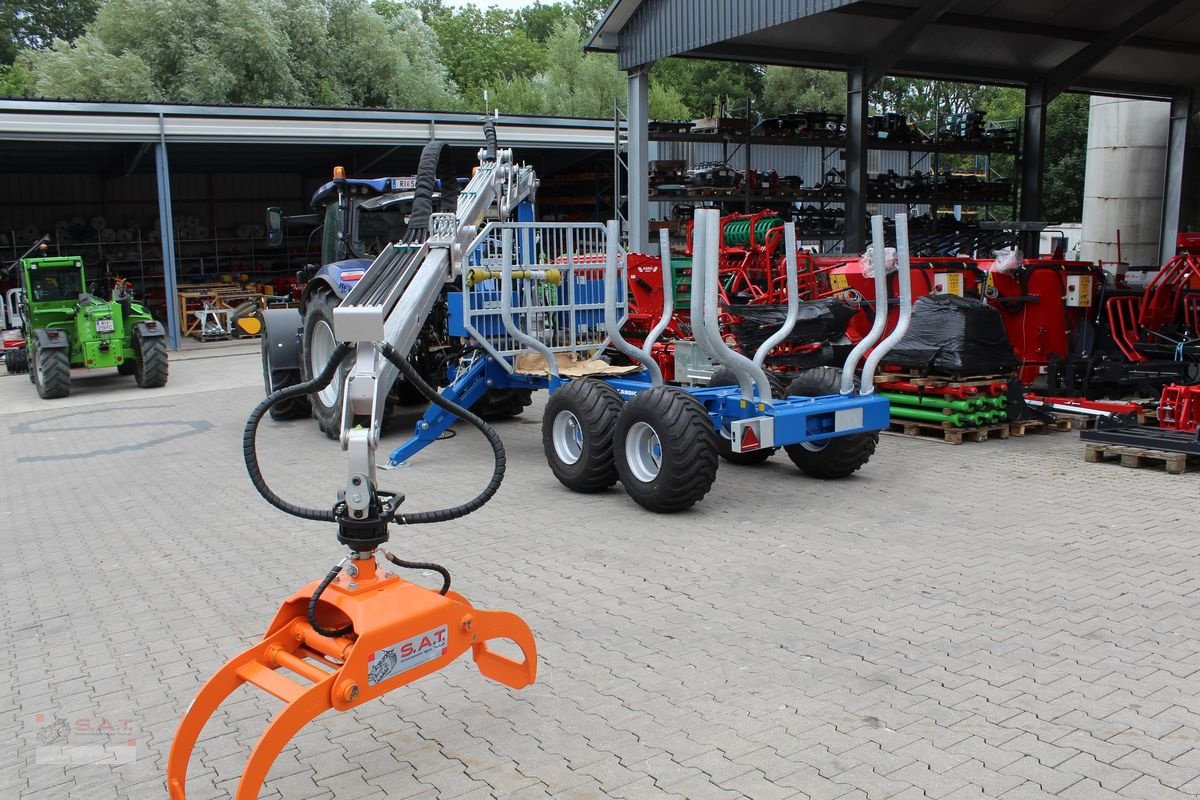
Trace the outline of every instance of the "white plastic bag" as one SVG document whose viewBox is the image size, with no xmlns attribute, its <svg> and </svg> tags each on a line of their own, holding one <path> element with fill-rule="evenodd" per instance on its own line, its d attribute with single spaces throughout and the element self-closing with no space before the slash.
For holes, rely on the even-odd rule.
<svg viewBox="0 0 1200 800">
<path fill-rule="evenodd" d="M 873 246 L 868 246 L 867 250 L 860 258 L 860 266 L 865 277 L 874 278 Z M 884 253 L 885 273 L 894 272 L 897 268 L 896 248 L 891 247 L 885 247 Z"/>
<path fill-rule="evenodd" d="M 1011 249 L 1003 249 L 1005 250 L 994 251 L 993 255 L 995 260 L 991 270 L 1006 274 L 1013 272 L 1023 264 L 1021 250 Z"/>
</svg>

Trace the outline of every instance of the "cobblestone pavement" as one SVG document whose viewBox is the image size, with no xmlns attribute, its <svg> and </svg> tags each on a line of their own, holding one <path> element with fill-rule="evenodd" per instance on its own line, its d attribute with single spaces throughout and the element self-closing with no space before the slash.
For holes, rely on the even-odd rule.
<svg viewBox="0 0 1200 800">
<path fill-rule="evenodd" d="M 1084 463 L 1076 436 L 1065 433 L 954 447 L 886 436 L 869 466 L 849 481 L 826 483 L 804 478 L 781 456 L 759 469 L 724 466 L 707 501 L 689 513 L 664 518 L 643 513 L 618 489 L 599 496 L 573 496 L 553 481 L 540 452 L 540 403 L 500 429 L 509 453 L 509 476 L 495 502 L 462 522 L 395 533 L 396 552 L 449 565 L 457 588 L 479 606 L 517 610 L 533 627 L 542 653 L 538 683 L 517 693 L 481 678 L 468 659 L 351 712 L 326 714 L 295 739 L 275 765 L 263 795 L 274 798 L 608 798 L 1064 798 L 1179 798 L 1200 796 L 1198 479 Z M 20 377 L 0 377 L 0 566 L 3 576 L 0 645 L 9 658 L 9 680 L 0 683 L 0 798 L 162 798 L 166 754 L 177 722 L 205 677 L 260 635 L 283 597 L 321 574 L 341 556 L 329 526 L 286 518 L 257 498 L 244 473 L 239 449 L 243 419 L 261 392 L 255 355 L 175 361 L 167 390 L 141 391 L 128 382 L 81 376 L 70 402 L 29 403 L 33 389 Z M 277 702 L 243 688 L 209 726 L 191 762 L 189 799 L 230 797 L 250 748 Z M 342 452 L 307 423 L 270 423 L 261 445 L 269 479 L 292 499 L 325 506 L 344 478 Z M 382 480 L 406 493 L 410 509 L 428 508 L 472 496 L 490 473 L 485 442 L 467 428 Z M 123 762 L 115 766 L 79 765 L 91 752 Z"/>
</svg>

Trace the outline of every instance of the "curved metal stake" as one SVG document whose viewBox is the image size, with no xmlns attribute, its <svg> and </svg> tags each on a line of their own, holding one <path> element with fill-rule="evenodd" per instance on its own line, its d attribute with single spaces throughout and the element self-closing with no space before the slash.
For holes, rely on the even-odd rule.
<svg viewBox="0 0 1200 800">
<path fill-rule="evenodd" d="M 885 244 L 882 215 L 875 215 L 871 217 L 872 231 L 872 262 L 874 273 L 875 295 L 875 319 L 867 335 L 854 347 L 844 363 L 841 377 L 840 392 L 843 396 L 854 393 L 854 379 L 857 366 L 863 356 L 882 336 L 887 323 L 888 309 Z"/>
<path fill-rule="evenodd" d="M 897 214 L 895 218 L 898 264 L 898 277 L 900 306 L 898 319 L 895 329 L 873 350 L 864 363 L 860 393 L 866 395 L 874 393 L 874 376 L 879 363 L 887 354 L 906 334 L 912 317 L 911 282 L 907 214 Z"/>
<path fill-rule="evenodd" d="M 552 351 L 542 342 L 520 330 L 513 320 L 512 298 L 513 294 L 513 230 L 506 227 L 502 231 L 501 300 L 501 321 L 507 333 L 520 343 L 540 354 L 545 359 L 548 374 L 556 381 L 559 376 L 557 362 Z"/>
<path fill-rule="evenodd" d="M 791 334 L 798 316 L 799 307 L 798 286 L 798 269 L 796 251 L 795 222 L 787 222 L 784 226 L 785 245 L 786 283 L 788 293 L 786 318 L 782 326 L 759 347 L 754 356 L 753 363 L 762 369 L 767 354 Z"/>
<path fill-rule="evenodd" d="M 609 338 L 617 350 L 639 364 L 649 373 L 652 386 L 663 386 L 663 378 L 660 367 L 648 354 L 628 343 L 620 333 L 620 320 L 617 313 L 618 279 L 620 272 L 618 246 L 620 235 L 620 222 L 611 219 L 607 224 L 606 253 L 604 280 L 604 325 Z"/>
<path fill-rule="evenodd" d="M 660 229 L 660 261 L 662 265 L 660 272 L 662 276 L 664 304 L 661 318 L 645 339 L 642 349 L 647 356 L 652 357 L 652 349 L 655 342 L 667 327 L 674 312 L 674 283 L 669 242 L 669 232 L 665 229 Z"/>
<path fill-rule="evenodd" d="M 712 209 L 703 209 L 696 212 L 697 223 L 703 223 L 702 238 L 704 242 L 703 258 L 704 284 L 702 288 L 704 299 L 701 324 L 697 325 L 697 320 L 692 320 L 693 329 L 698 340 L 702 335 L 719 363 L 733 371 L 738 377 L 743 399 L 750 403 L 755 401 L 753 389 L 757 385 L 757 402 L 768 405 L 773 403 L 769 380 L 763 370 L 750 359 L 726 345 L 721 335 L 719 324 L 719 264 L 720 220 L 719 211 Z M 695 258 L 693 260 L 693 297 L 697 289 L 695 278 Z"/>
</svg>

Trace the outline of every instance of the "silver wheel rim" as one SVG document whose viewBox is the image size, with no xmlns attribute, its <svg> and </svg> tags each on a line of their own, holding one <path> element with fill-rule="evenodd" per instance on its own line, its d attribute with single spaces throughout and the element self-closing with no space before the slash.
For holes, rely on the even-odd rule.
<svg viewBox="0 0 1200 800">
<path fill-rule="evenodd" d="M 805 441 L 800 443 L 803 448 L 804 449 L 810 452 L 819 452 L 825 449 L 829 442 L 828 438 L 823 440 L 813 441 Z"/>
<path fill-rule="evenodd" d="M 582 454 L 584 437 L 582 427 L 577 417 L 571 411 L 563 411 L 555 416 L 552 425 L 552 439 L 556 457 L 565 464 L 572 465 L 578 462 Z"/>
<path fill-rule="evenodd" d="M 311 375 L 315 377 L 325 368 L 335 349 L 336 345 L 331 328 L 326 320 L 318 320 L 314 325 L 311 337 L 309 350 Z M 324 406 L 331 407 L 337 402 L 340 391 L 337 375 L 328 386 L 318 392 L 318 396 Z"/>
<path fill-rule="evenodd" d="M 641 482 L 646 483 L 652 482 L 659 474 L 661 469 L 662 449 L 658 434 L 648 423 L 639 421 L 629 429 L 625 442 L 625 453 L 627 462 L 634 477 Z"/>
</svg>

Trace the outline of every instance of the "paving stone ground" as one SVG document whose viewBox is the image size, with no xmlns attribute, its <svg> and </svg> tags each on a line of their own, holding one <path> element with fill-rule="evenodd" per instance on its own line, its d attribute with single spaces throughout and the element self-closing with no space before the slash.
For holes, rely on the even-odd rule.
<svg viewBox="0 0 1200 800">
<path fill-rule="evenodd" d="M 542 656 L 537 684 L 518 693 L 484 680 L 467 659 L 352 712 L 325 714 L 292 742 L 275 765 L 262 796 L 284 800 L 407 798 L 815 798 L 1091 799 L 1200 797 L 1199 478 L 1084 463 L 1073 433 L 952 446 L 885 436 L 868 468 L 842 483 L 805 479 L 782 456 L 759 468 L 722 467 L 712 493 L 693 511 L 669 517 L 647 515 L 621 492 L 574 496 L 554 482 L 540 453 L 540 402 L 500 430 L 509 454 L 509 476 L 495 501 L 462 522 L 395 533 L 395 551 L 450 566 L 458 589 L 480 606 L 516 610 L 533 626 Z M 240 462 L 243 419 L 260 394 L 257 356 L 206 354 L 174 363 L 166 390 L 139 391 L 130 380 L 81 375 L 69 402 L 32 402 L 33 388 L 22 377 L 0 377 L 0 644 L 9 661 L 8 680 L 0 682 L 0 798 L 163 798 L 164 761 L 178 720 L 204 679 L 260 635 L 281 600 L 342 557 L 329 526 L 286 518 L 257 498 Z M 249 750 L 278 701 L 242 689 L 210 724 L 193 757 L 188 798 L 230 798 Z M 291 499 L 326 506 L 344 477 L 342 452 L 307 423 L 271 423 L 261 442 L 268 478 Z M 491 471 L 483 439 L 468 428 L 382 479 L 420 510 L 473 496 Z M 89 753 L 123 761 L 116 765 L 83 764 Z"/>
</svg>

